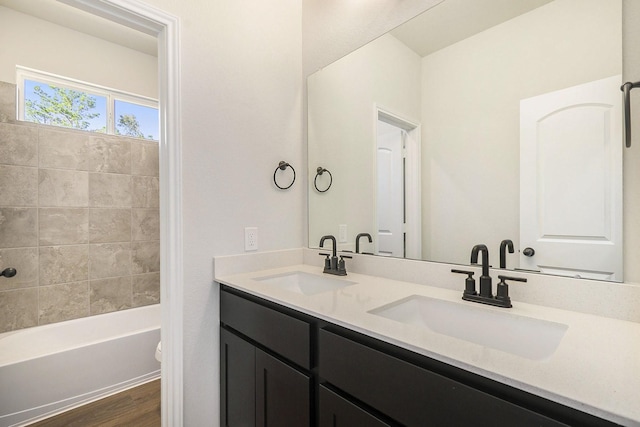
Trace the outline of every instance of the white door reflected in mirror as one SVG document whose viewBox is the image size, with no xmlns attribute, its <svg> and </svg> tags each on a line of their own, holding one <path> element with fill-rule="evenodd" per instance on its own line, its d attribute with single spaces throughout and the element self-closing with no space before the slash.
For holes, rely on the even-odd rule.
<svg viewBox="0 0 640 427">
<path fill-rule="evenodd" d="M 622 76 L 615 76 L 522 100 L 520 104 L 521 127 L 520 166 L 521 181 L 520 248 L 531 247 L 536 250 L 532 256 L 520 255 L 520 268 L 567 276 L 608 280 L 622 280 L 622 130 L 620 86 Z"/>
</svg>

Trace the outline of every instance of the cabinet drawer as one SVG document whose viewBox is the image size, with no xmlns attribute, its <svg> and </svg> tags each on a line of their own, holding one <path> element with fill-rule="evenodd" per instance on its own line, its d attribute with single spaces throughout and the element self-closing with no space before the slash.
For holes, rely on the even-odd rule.
<svg viewBox="0 0 640 427">
<path fill-rule="evenodd" d="M 453 380 L 351 340 L 321 328 L 319 335 L 319 376 L 333 385 L 383 413 L 407 426 L 439 426 L 460 425 L 489 426 L 559 426 L 563 424 Z"/>
<path fill-rule="evenodd" d="M 220 317 L 222 322 L 235 330 L 306 369 L 311 369 L 311 354 L 310 335 L 311 325 L 308 323 L 228 292 L 222 290 L 220 294 L 221 301 L 220 305 L 221 309 Z"/>
</svg>

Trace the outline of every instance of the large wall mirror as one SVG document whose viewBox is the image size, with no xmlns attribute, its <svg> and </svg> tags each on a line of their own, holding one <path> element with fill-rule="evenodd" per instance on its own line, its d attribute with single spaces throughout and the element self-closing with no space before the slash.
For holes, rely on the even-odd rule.
<svg viewBox="0 0 640 427">
<path fill-rule="evenodd" d="M 621 76 L 622 72 L 622 0 L 446 0 L 430 10 L 308 77 L 309 244 L 317 248 L 322 235 L 336 235 L 339 249 L 356 251 L 356 235 L 367 232 L 373 239 L 360 238 L 359 251 L 374 254 L 468 265 L 472 246 L 482 243 L 489 247 L 492 267 L 499 267 L 501 245 L 505 254 L 502 267 L 575 277 L 623 281 Z M 319 167 L 330 172 L 316 175 Z"/>
</svg>

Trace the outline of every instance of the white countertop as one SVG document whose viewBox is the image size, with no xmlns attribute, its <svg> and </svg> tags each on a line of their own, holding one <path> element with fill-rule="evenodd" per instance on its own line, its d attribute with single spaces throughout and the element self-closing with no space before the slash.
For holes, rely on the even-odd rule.
<svg viewBox="0 0 640 427">
<path fill-rule="evenodd" d="M 354 273 L 342 278 L 329 276 L 336 279 L 352 281 L 357 283 L 340 289 L 312 295 L 305 295 L 285 290 L 273 285 L 252 279 L 267 276 L 299 271 L 323 276 L 321 268 L 300 264 L 285 267 L 217 277 L 216 281 L 308 314 L 484 376 L 614 422 L 631 426 L 640 426 L 640 323 L 626 321 L 512 301 L 513 307 L 509 309 L 492 307 L 460 300 L 465 280 L 458 291 Z M 419 295 L 483 307 L 487 310 L 508 311 L 513 314 L 566 324 L 568 328 L 556 351 L 546 360 L 533 360 L 433 332 L 423 327 L 409 325 L 368 313 L 368 311 L 412 295 Z"/>
</svg>

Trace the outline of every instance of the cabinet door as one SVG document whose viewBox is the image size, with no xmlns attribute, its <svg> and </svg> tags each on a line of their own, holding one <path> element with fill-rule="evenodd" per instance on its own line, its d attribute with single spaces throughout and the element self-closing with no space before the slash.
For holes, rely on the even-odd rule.
<svg viewBox="0 0 640 427">
<path fill-rule="evenodd" d="M 363 427 L 389 427 L 390 425 L 380 420 L 364 410 L 330 390 L 323 386 L 320 386 L 319 397 L 319 427 L 350 427 L 354 426 Z"/>
<path fill-rule="evenodd" d="M 256 363 L 255 367 L 256 389 L 256 426 L 291 427 L 302 427 L 311 425 L 310 420 L 311 415 L 310 408 L 310 378 L 293 368 L 256 348 Z"/>
<path fill-rule="evenodd" d="M 255 427 L 255 368 L 256 350 L 253 345 L 220 327 L 220 370 L 221 380 L 220 391 L 221 417 L 220 424 L 225 427 Z"/>
</svg>

